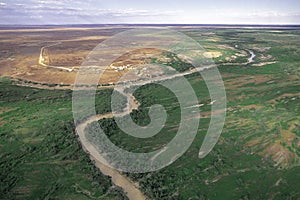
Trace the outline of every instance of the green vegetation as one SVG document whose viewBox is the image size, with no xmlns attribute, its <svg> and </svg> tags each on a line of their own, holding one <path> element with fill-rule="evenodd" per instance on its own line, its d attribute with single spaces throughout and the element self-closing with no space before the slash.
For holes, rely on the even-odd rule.
<svg viewBox="0 0 300 200">
<path fill-rule="evenodd" d="M 178 56 L 173 53 L 169 52 L 165 54 L 165 57 L 168 59 L 170 59 L 170 61 L 165 63 L 160 63 L 158 64 L 163 64 L 167 66 L 170 66 L 179 72 L 187 71 L 188 70 L 194 68 L 193 65 L 182 61 Z"/>
<path fill-rule="evenodd" d="M 228 102 L 226 123 L 218 143 L 205 159 L 198 159 L 198 153 L 210 121 L 210 99 L 208 90 L 202 78 L 195 75 L 186 76 L 198 96 L 199 103 L 204 104 L 200 109 L 202 117 L 199 126 L 198 133 L 193 143 L 186 153 L 171 165 L 157 172 L 141 174 L 124 174 L 140 184 L 142 192 L 152 199 L 300 199 L 300 193 L 300 128 L 300 95 L 299 91 L 300 85 L 299 73 L 300 65 L 300 30 L 280 30 L 212 29 L 185 29 L 183 32 L 191 36 L 208 50 L 222 52 L 222 56 L 214 59 L 219 65 L 226 89 Z M 0 199 L 7 199 L 123 199 L 125 195 L 117 188 L 112 186 L 110 180 L 99 172 L 83 151 L 74 132 L 71 108 L 71 91 L 50 91 L 16 86 L 8 79 L 0 79 L 0 147 L 1 159 L 0 166 L 1 172 Z M 180 119 L 180 108 L 176 98 L 172 92 L 157 84 L 149 84 L 137 89 L 134 94 L 140 105 L 139 109 L 132 112 L 131 117 L 139 125 L 147 125 L 150 121 L 148 116 L 149 106 L 156 104 L 162 104 L 168 113 L 166 125 L 157 135 L 146 139 L 138 139 L 123 133 L 117 126 L 114 119 L 103 119 L 98 122 L 113 143 L 122 148 L 136 152 L 147 152 L 159 149 L 176 135 Z M 111 111 L 110 104 L 111 90 L 98 90 L 96 100 L 96 113 L 106 113 Z M 167 64 L 179 71 L 186 71 L 190 66 L 171 54 L 166 54 L 173 59 Z M 254 51 L 256 55 L 254 62 L 246 64 L 250 52 L 226 62 L 226 57 L 244 53 L 245 49 Z M 124 108 L 125 100 L 120 95 L 119 109 Z"/>
<path fill-rule="evenodd" d="M 257 56 L 254 62 L 246 65 L 220 65 L 219 69 L 223 76 L 228 98 L 228 107 L 226 124 L 219 142 L 208 156 L 203 159 L 196 158 L 210 120 L 210 115 L 205 113 L 210 111 L 210 99 L 204 80 L 194 75 L 186 76 L 197 93 L 200 103 L 205 105 L 200 108 L 204 118 L 201 119 L 197 136 L 189 150 L 179 159 L 168 167 L 157 172 L 142 174 L 133 174 L 127 173 L 126 175 L 138 182 L 147 196 L 153 199 L 286 199 L 300 199 L 299 187 L 300 161 L 299 157 L 300 147 L 299 128 L 300 120 L 299 67 L 298 56 L 300 52 L 293 54 L 291 46 L 300 45 L 300 35 L 298 31 L 291 32 L 298 41 L 289 42 L 284 39 L 284 35 L 275 34 L 276 42 L 268 40 L 268 35 L 274 35 L 265 30 L 246 31 L 242 30 L 215 30 L 218 36 L 223 38 L 222 43 L 228 45 L 238 45 L 240 49 L 253 49 Z M 149 152 L 160 148 L 175 136 L 180 119 L 176 118 L 180 115 L 180 109 L 177 100 L 171 92 L 159 85 L 151 84 L 140 88 L 133 94 L 141 104 L 139 109 L 131 114 L 132 119 L 139 125 L 146 125 L 150 122 L 147 114 L 151 105 L 160 104 L 167 110 L 168 118 L 166 125 L 157 135 L 146 139 L 138 139 L 127 135 L 120 130 L 113 119 L 106 119 L 100 120 L 100 124 L 112 142 L 122 148 L 136 152 Z M 175 60 L 168 64 L 179 70 L 186 70 Z M 257 66 L 252 64 L 275 61 L 276 63 Z M 234 62 L 246 62 L 238 59 Z M 213 46 L 209 41 L 205 44 Z M 288 54 L 284 53 L 288 50 Z"/>
<path fill-rule="evenodd" d="M 105 176 L 96 168 L 82 148 L 75 134 L 71 108 L 71 99 L 72 91 L 51 91 L 15 86 L 7 79 L 0 79 L 0 86 L 0 151 L 1 159 L 0 166 L 1 176 L 0 187 L 0 199 L 92 199 L 96 198 L 105 199 L 127 199 L 119 188 L 113 187 L 109 178 Z M 109 95 L 111 92 L 107 90 L 99 91 L 100 94 L 108 94 L 99 96 L 98 101 L 109 102 Z M 99 104 L 97 108 L 102 111 L 106 111 L 104 107 Z"/>
</svg>

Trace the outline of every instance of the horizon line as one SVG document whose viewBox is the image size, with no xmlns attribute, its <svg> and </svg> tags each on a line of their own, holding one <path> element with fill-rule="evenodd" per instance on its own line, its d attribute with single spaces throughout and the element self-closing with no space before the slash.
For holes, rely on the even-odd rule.
<svg viewBox="0 0 300 200">
<path fill-rule="evenodd" d="M 281 24 L 255 24 L 229 23 L 219 23 L 221 24 L 215 23 L 210 24 L 186 23 L 81 23 L 59 24 L 54 24 L 50 23 L 48 24 L 0 24 L 0 26 L 85 26 L 100 25 L 104 26 L 109 25 L 124 25 L 141 26 L 145 25 L 150 26 L 162 25 L 169 26 L 284 26 L 300 26 L 300 23 L 294 24 L 295 23 L 287 24 L 289 23 Z"/>
</svg>

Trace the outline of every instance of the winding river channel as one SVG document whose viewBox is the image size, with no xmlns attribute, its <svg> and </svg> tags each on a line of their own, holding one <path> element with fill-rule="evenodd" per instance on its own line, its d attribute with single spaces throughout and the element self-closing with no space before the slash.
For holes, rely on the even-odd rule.
<svg viewBox="0 0 300 200">
<path fill-rule="evenodd" d="M 132 112 L 133 109 L 138 109 L 139 104 L 132 94 L 124 93 L 125 87 L 122 88 L 118 87 L 118 91 L 122 94 L 127 97 L 127 103 L 128 101 L 126 108 L 122 112 L 115 114 L 110 113 L 93 116 L 89 118 L 85 121 L 76 126 L 76 131 L 79 137 L 81 143 L 85 151 L 89 153 L 91 160 L 95 161 L 96 167 L 104 174 L 111 177 L 112 182 L 123 189 L 130 200 L 144 200 L 148 198 L 143 194 L 139 188 L 138 184 L 134 182 L 117 170 L 111 168 L 102 163 L 107 163 L 103 157 L 85 136 L 85 129 L 90 123 L 98 121 L 105 118 L 112 118 L 115 116 L 122 116 L 127 115 Z M 206 69 L 217 66 L 215 65 L 209 65 L 204 67 L 198 68 L 194 68 L 190 70 L 184 72 L 171 75 L 164 75 L 157 77 L 153 78 L 150 80 L 130 83 L 129 86 L 139 86 L 154 82 L 173 79 L 174 78 L 187 75 Z M 255 57 L 255 53 L 249 50 L 251 57 L 249 58 L 247 63 L 240 63 L 242 65 L 248 64 L 248 63 L 253 62 L 253 58 Z"/>
<path fill-rule="evenodd" d="M 102 164 L 106 162 L 102 155 L 97 150 L 86 137 L 85 132 L 85 128 L 90 124 L 105 118 L 112 118 L 118 115 L 118 117 L 127 115 L 132 112 L 133 109 L 138 109 L 139 104 L 132 94 L 126 93 L 124 92 L 125 88 L 118 87 L 118 92 L 127 97 L 127 102 L 128 102 L 126 107 L 122 112 L 114 114 L 110 113 L 106 114 L 102 114 L 90 117 L 85 121 L 76 126 L 76 131 L 79 137 L 81 143 L 85 151 L 89 153 L 91 160 L 95 161 L 95 165 L 99 168 L 102 173 L 106 175 L 111 177 L 113 183 L 123 189 L 130 200 L 143 200 L 147 199 L 145 195 L 140 191 L 138 184 L 132 181 L 127 177 L 120 172 L 116 170 L 111 168 L 104 164 Z M 144 84 L 160 81 L 171 79 L 181 76 L 183 76 L 197 72 L 197 71 L 207 69 L 215 66 L 214 64 L 209 66 L 203 67 L 200 69 L 193 69 L 188 71 L 167 76 L 168 75 L 156 77 L 150 80 L 143 81 L 131 83 L 130 86 L 133 86 L 146 85 Z"/>
</svg>

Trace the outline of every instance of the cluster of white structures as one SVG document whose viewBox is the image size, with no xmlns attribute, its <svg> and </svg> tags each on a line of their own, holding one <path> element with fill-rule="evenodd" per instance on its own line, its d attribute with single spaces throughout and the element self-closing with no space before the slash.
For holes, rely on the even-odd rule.
<svg viewBox="0 0 300 200">
<path fill-rule="evenodd" d="M 111 64 L 110 67 L 111 68 L 115 70 L 116 72 L 125 70 L 126 69 L 131 69 L 132 67 L 132 65 L 125 65 L 119 66 L 115 66 Z"/>
</svg>

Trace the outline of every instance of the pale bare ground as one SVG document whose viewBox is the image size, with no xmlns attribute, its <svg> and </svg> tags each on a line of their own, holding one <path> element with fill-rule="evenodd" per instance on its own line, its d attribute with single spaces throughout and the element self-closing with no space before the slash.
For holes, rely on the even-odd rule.
<svg viewBox="0 0 300 200">
<path fill-rule="evenodd" d="M 284 168 L 286 168 L 290 167 L 290 164 L 288 163 L 298 163 L 299 161 L 299 159 L 297 155 L 293 153 L 285 147 L 284 147 L 278 143 L 274 143 L 267 146 L 266 150 L 264 152 L 260 153 L 259 154 L 264 157 L 271 157 L 271 159 L 275 162 L 275 166 L 280 166 Z"/>
<path fill-rule="evenodd" d="M 70 54 L 64 54 L 59 51 L 55 53 L 53 60 L 55 60 L 55 64 L 50 64 L 46 62 L 42 52 L 48 48 L 59 44 L 65 41 L 81 41 L 79 40 L 91 41 L 96 39 L 101 40 L 110 36 L 85 36 L 67 40 L 59 39 L 50 42 L 53 44 L 41 48 L 39 52 L 38 51 L 30 55 L 23 56 L 18 54 L 8 59 L 0 61 L 1 68 L 0 69 L 0 76 L 6 76 L 15 79 L 20 79 L 43 84 L 66 84 L 73 85 L 76 77 L 76 73 L 80 66 L 72 66 L 70 59 L 68 60 L 64 57 L 70 57 Z M 147 50 L 151 52 L 132 52 L 121 57 L 122 63 L 119 59 L 115 61 L 116 66 L 131 65 L 135 68 L 140 65 L 141 66 L 147 62 L 148 57 L 153 57 L 162 58 L 158 55 L 162 52 L 151 50 Z M 117 71 L 108 67 L 103 74 L 98 84 L 112 84 L 118 82 L 123 75 L 130 70 Z M 89 28 L 53 28 L 44 30 L 49 31 L 55 31 L 59 30 L 63 31 L 68 30 L 92 30 Z M 81 52 L 77 51 L 74 55 L 83 60 L 84 60 L 84 56 L 88 54 L 88 52 Z M 215 57 L 220 55 L 220 52 L 208 52 L 207 56 Z M 35 84 L 28 84 L 32 87 L 41 87 L 45 88 L 46 86 Z M 40 31 L 45 29 L 24 29 L 27 31 Z M 63 65 L 59 66 L 57 63 L 67 61 L 67 66 Z M 114 27 L 105 27 L 92 28 L 95 29 L 109 29 Z M 137 57 L 140 59 L 143 55 L 147 57 L 143 60 L 138 60 Z M 5 31 L 23 31 L 21 30 L 2 30 Z M 21 84 L 25 86 L 25 83 Z M 58 87 L 54 88 L 58 90 Z M 78 54 L 82 53 L 82 55 Z"/>
<path fill-rule="evenodd" d="M 79 37 L 71 39 L 63 40 L 58 40 L 61 42 L 65 42 L 78 41 L 82 41 L 97 40 L 102 40 L 110 38 L 110 36 L 86 36 L 84 37 Z"/>
<path fill-rule="evenodd" d="M 277 62 L 275 61 L 271 61 L 273 62 L 264 62 L 253 64 L 252 65 L 252 66 L 259 67 L 267 65 L 274 64 Z"/>
<path fill-rule="evenodd" d="M 280 127 L 279 133 L 280 135 L 275 137 L 274 141 L 264 140 L 264 138 L 262 137 L 254 139 L 251 140 L 244 145 L 244 147 L 248 147 L 252 148 L 253 151 L 264 158 L 270 158 L 275 162 L 275 166 L 279 166 L 283 168 L 289 168 L 294 166 L 298 166 L 300 162 L 299 158 L 295 152 L 290 151 L 288 147 L 291 147 L 293 142 L 297 136 L 289 130 L 284 130 Z M 287 146 L 284 146 L 280 143 L 284 142 Z M 268 127 L 271 128 L 273 127 Z M 262 151 L 260 150 L 263 149 Z"/>
<path fill-rule="evenodd" d="M 69 72 L 72 72 L 74 69 L 74 67 L 70 68 L 71 67 L 59 66 L 55 66 L 48 64 L 45 63 L 46 58 L 45 58 L 44 54 L 45 54 L 44 52 L 46 48 L 47 48 L 61 44 L 61 42 L 60 42 L 46 46 L 42 47 L 40 51 L 39 59 L 38 64 L 44 67 L 54 68 L 56 69 L 65 70 Z"/>
<path fill-rule="evenodd" d="M 0 71 L 0 75 L 10 77 L 14 79 L 21 79 L 37 83 L 62 84 L 68 84 L 73 85 L 75 81 L 78 69 L 81 67 L 79 66 L 66 66 L 52 65 L 49 60 L 49 56 L 47 51 L 44 51 L 48 48 L 55 47 L 62 42 L 57 42 L 43 47 L 35 54 L 27 56 L 15 56 L 13 60 L 6 60 L 0 61 L 1 66 Z M 99 84 L 110 84 L 117 83 L 124 74 L 131 70 L 136 70 L 136 72 L 143 69 L 143 65 L 150 61 L 150 57 L 161 58 L 161 51 L 153 49 L 145 49 L 141 50 L 138 50 L 131 52 L 125 54 L 111 64 L 117 67 L 125 65 L 130 66 L 130 69 L 120 70 L 116 70 L 109 66 L 105 69 L 100 67 L 98 69 L 104 71 L 99 81 Z M 63 61 L 68 54 L 64 55 L 59 53 L 54 55 L 58 61 Z M 155 73 L 156 76 L 158 72 L 154 70 L 150 73 Z M 88 54 L 88 52 L 84 52 L 82 53 Z M 145 75 L 146 71 L 143 72 Z M 135 78 L 139 78 L 138 76 Z"/>
<path fill-rule="evenodd" d="M 258 110 L 259 109 L 264 108 L 264 106 L 255 104 L 249 104 L 251 105 L 241 106 L 237 106 L 243 109 L 249 110 L 250 109 L 254 109 Z"/>
<path fill-rule="evenodd" d="M 66 28 L 59 27 L 55 28 L 32 28 L 16 29 L 0 30 L 1 36 L 1 42 L 4 42 L 0 49 L 1 56 L 0 61 L 0 76 L 5 77 L 10 77 L 14 79 L 20 79 L 37 83 L 46 84 L 74 84 L 76 76 L 75 70 L 81 65 L 81 63 L 91 50 L 101 41 L 110 37 L 115 33 L 114 29 L 118 29 L 120 27 L 106 26 L 101 27 L 89 28 L 78 28 L 74 27 Z M 56 54 L 51 59 L 58 62 L 54 64 L 50 64 L 41 60 L 39 55 L 44 48 L 50 47 L 52 53 L 52 47 L 54 44 L 59 46 L 54 48 Z M 115 72 L 107 72 L 108 77 L 103 77 L 103 82 L 111 82 L 117 80 L 114 78 L 116 76 Z M 97 29 L 102 30 L 109 30 L 104 35 L 100 30 L 99 35 L 90 35 L 89 30 L 96 31 Z M 77 48 L 76 42 L 84 41 L 84 45 Z M 70 35 L 60 34 L 60 31 L 70 31 Z M 81 31 L 79 35 L 72 32 L 73 31 Z M 43 31 L 47 31 L 47 34 L 38 34 Z M 67 54 L 69 52 L 75 53 L 73 55 Z M 77 61 L 72 63 L 70 60 Z M 57 45 L 63 43 L 64 45 Z M 75 44 L 72 46 L 69 44 Z M 40 48 L 44 46 L 41 50 Z"/>
<path fill-rule="evenodd" d="M 210 52 L 205 52 L 203 55 L 204 57 L 209 58 L 217 58 L 223 55 L 221 52 L 215 51 L 208 51 Z"/>
</svg>

